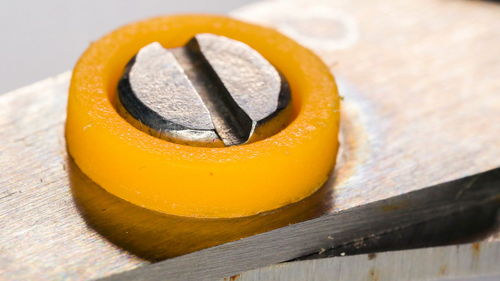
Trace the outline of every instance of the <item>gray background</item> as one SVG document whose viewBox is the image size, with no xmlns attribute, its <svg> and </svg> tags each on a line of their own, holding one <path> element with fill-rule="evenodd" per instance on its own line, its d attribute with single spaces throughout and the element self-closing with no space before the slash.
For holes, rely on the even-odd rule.
<svg viewBox="0 0 500 281">
<path fill-rule="evenodd" d="M 156 15 L 187 12 L 224 13 L 256 0 L 182 0 L 178 1 L 156 0 L 88 0 L 84 1 L 62 0 L 19 0 L 0 0 L 0 94 L 48 77 L 72 68 L 78 57 L 85 49 L 91 41 L 96 39 L 117 27 L 128 22 Z"/>
</svg>

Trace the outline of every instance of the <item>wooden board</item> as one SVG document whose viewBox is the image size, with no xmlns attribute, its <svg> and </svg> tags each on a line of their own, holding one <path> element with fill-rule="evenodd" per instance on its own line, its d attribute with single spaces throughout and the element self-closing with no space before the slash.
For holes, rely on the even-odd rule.
<svg viewBox="0 0 500 281">
<path fill-rule="evenodd" d="M 274 1 L 258 3 L 235 12 L 234 16 L 273 25 L 314 49 L 331 68 L 338 78 L 343 96 L 342 149 L 337 167 L 330 181 L 313 197 L 277 212 L 230 223 L 217 221 L 192 222 L 145 212 L 108 195 L 90 182 L 71 164 L 66 153 L 63 131 L 69 72 L 0 96 L 0 222 L 0 278 L 10 280 L 76 280 L 98 278 L 136 268 L 162 256 L 153 251 L 156 245 L 167 245 L 174 256 L 177 243 L 181 252 L 191 251 L 305 220 L 340 214 L 344 218 L 317 233 L 340 233 L 348 227 L 351 232 L 337 242 L 348 241 L 357 229 L 362 236 L 362 224 L 345 224 L 357 217 L 348 214 L 354 208 L 372 203 L 388 208 L 386 199 L 407 194 L 437 183 L 488 170 L 500 166 L 500 50 L 500 6 L 491 2 L 470 1 L 408 0 L 391 1 L 345 0 L 331 1 Z M 234 252 L 214 263 L 228 267 L 212 275 L 242 271 L 316 251 L 319 242 L 315 241 L 280 256 L 262 255 L 262 248 L 248 252 L 253 241 L 274 241 L 278 236 L 264 234 L 256 238 L 244 239 L 223 247 Z M 195 264 L 208 253 L 204 252 L 194 258 L 184 258 L 185 263 L 175 259 L 167 261 L 181 273 L 204 274 L 203 268 Z M 380 215 L 381 222 L 401 215 L 401 209 L 393 204 L 386 216 Z M 297 239 L 301 237 L 296 231 L 305 223 L 281 229 L 277 233 L 293 233 Z M 208 222 L 208 234 L 213 240 L 201 243 L 198 230 L 206 228 Z M 236 256 L 243 260 L 249 254 L 258 262 L 234 264 Z M 392 227 L 397 223 L 409 223 L 407 217 L 385 226 Z M 184 233 L 190 243 L 178 239 L 178 233 Z M 173 223 L 180 232 L 168 235 Z M 324 235 L 322 244 L 328 245 L 328 235 Z M 285 251 L 288 244 L 283 242 L 280 249 Z M 227 229 L 240 230 L 229 235 Z M 423 196 L 417 202 L 426 202 Z"/>
</svg>

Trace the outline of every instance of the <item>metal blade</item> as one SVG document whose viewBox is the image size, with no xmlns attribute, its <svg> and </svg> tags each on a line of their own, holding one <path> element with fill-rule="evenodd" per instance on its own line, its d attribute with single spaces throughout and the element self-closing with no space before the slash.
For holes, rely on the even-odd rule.
<svg viewBox="0 0 500 281">
<path fill-rule="evenodd" d="M 116 280 L 192 280 L 211 280 L 236 274 L 242 271 L 289 260 L 323 249 L 328 249 L 340 244 L 351 241 L 355 238 L 361 239 L 393 234 L 399 229 L 445 217 L 449 220 L 460 219 L 460 214 L 478 207 L 496 214 L 500 206 L 500 167 L 493 170 L 476 175 L 426 188 L 389 199 L 322 216 L 322 217 L 275 230 L 229 243 L 150 265 L 102 279 L 107 281 Z"/>
<path fill-rule="evenodd" d="M 500 268 L 498 264 L 500 257 L 500 241 L 496 241 L 461 245 L 392 252 L 344 257 L 329 258 L 287 263 L 249 271 L 232 277 L 232 280 L 245 281 L 265 280 L 270 281 L 301 281 L 305 280 L 316 281 L 335 281 L 340 280 L 344 281 L 365 280 L 410 280 L 414 281 L 427 280 L 480 281 L 492 281 L 500 279 Z M 231 280 L 226 277 L 225 281 Z"/>
<path fill-rule="evenodd" d="M 138 214 L 134 208 L 102 194 L 85 192 L 99 188 L 78 189 L 71 180 L 64 138 L 64 123 L 69 72 L 0 96 L 0 219 L 5 227 L 0 228 L 0 278 L 18 280 L 95 279 L 137 268 L 151 262 L 142 253 L 152 251 L 157 247 L 137 249 L 145 244 L 182 246 L 191 251 L 244 237 L 248 238 L 194 254 L 196 258 L 207 257 L 195 265 L 189 255 L 154 265 L 150 272 L 163 272 L 163 266 L 190 277 L 208 270 L 207 277 L 227 275 L 262 265 L 318 252 L 320 248 L 344 243 L 392 228 L 398 229 L 428 219 L 439 218 L 460 221 L 459 210 L 469 214 L 484 204 L 486 218 L 497 206 L 492 191 L 468 190 L 459 196 L 459 188 L 433 185 L 500 167 L 500 121 L 499 78 L 498 46 L 500 42 L 500 6 L 486 1 L 396 1 L 389 6 L 382 0 L 297 1 L 268 1 L 251 6 L 234 14 L 272 25 L 317 51 L 341 81 L 339 87 L 343 95 L 342 149 L 337 167 L 329 182 L 316 194 L 297 205 L 232 224 L 214 222 L 211 241 L 199 237 L 203 224 L 175 219 L 176 224 L 166 223 L 156 215 Z M 110 203 L 94 209 L 93 215 L 107 221 L 116 231 L 108 232 L 98 228 L 88 218 L 88 209 L 77 204 L 82 197 L 76 194 L 88 194 L 87 202 Z M 142 227 L 141 220 L 150 226 L 144 230 L 151 236 L 133 237 L 134 230 Z M 249 246 L 260 249 L 251 260 L 244 260 Z M 108 215 L 121 210 L 131 210 L 120 218 Z M 181 228 L 183 236 L 172 237 L 172 231 Z M 189 231 L 188 224 L 198 225 Z M 334 233 L 333 242 L 327 237 Z M 304 242 L 303 235 L 311 238 Z"/>
</svg>

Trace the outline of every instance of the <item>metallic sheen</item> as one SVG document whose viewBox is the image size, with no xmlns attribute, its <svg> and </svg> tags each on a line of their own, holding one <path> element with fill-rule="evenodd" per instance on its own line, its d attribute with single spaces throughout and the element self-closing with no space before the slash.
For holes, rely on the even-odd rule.
<svg viewBox="0 0 500 281">
<path fill-rule="evenodd" d="M 253 270 L 227 278 L 220 280 L 227 281 L 233 280 L 242 281 L 302 281 L 306 280 L 313 281 L 328 281 L 332 280 L 353 281 L 365 280 L 367 281 L 388 280 L 437 281 L 500 281 L 500 267 L 498 263 L 500 256 L 500 239 L 494 241 L 421 249 L 417 249 L 371 254 L 300 261 L 281 264 Z"/>
<path fill-rule="evenodd" d="M 487 1 L 398 0 L 391 3 L 390 8 L 384 0 L 292 0 L 288 1 L 264 1 L 235 12 L 233 16 L 301 33 L 301 43 L 317 47 L 322 37 L 314 34 L 336 34 L 332 21 L 339 19 L 334 13 L 316 15 L 322 10 L 334 10 L 349 15 L 361 34 L 358 41 L 343 50 L 314 48 L 339 79 L 339 88 L 344 98 L 342 105 L 342 145 L 335 171 L 316 199 L 292 219 L 273 224 L 264 217 L 252 217 L 255 227 L 240 236 L 260 234 L 240 240 L 245 243 L 250 239 L 273 238 L 277 244 L 264 245 L 253 252 L 259 262 L 236 267 L 248 249 L 234 248 L 228 242 L 219 255 L 203 260 L 210 269 L 225 264 L 233 273 L 270 264 L 264 254 L 294 248 L 293 241 L 305 232 L 293 232 L 296 221 L 325 220 L 335 223 L 334 227 L 314 230 L 321 233 L 345 231 L 350 226 L 355 236 L 333 237 L 307 241 L 308 250 L 291 253 L 295 257 L 321 252 L 318 242 L 357 241 L 363 236 L 356 217 L 351 211 L 355 208 L 386 199 L 415 192 L 436 184 L 478 173 L 500 166 L 500 122 L 500 101 L 498 97 L 500 69 L 498 50 L 500 39 L 500 5 Z M 0 95 L 0 222 L 0 280 L 86 280 L 102 278 L 152 263 L 132 250 L 142 243 L 131 231 L 148 223 L 149 241 L 165 246 L 162 234 L 179 227 L 172 223 L 168 229 L 155 215 L 132 215 L 124 201 L 120 203 L 99 194 L 88 192 L 99 188 L 76 187 L 72 181 L 64 139 L 64 125 L 70 72 Z M 392 223 L 395 216 L 404 215 L 406 204 L 392 205 L 385 201 L 378 220 L 374 222 L 372 213 L 363 213 L 371 224 L 382 228 Z M 85 198 L 95 206 L 93 215 L 108 219 L 103 221 L 112 232 L 104 232 L 92 226 L 87 218 L 90 214 L 76 202 Z M 219 243 L 227 240 L 226 231 L 237 231 L 248 224 L 242 220 L 235 226 L 225 220 L 219 228 Z M 182 237 L 194 247 L 206 242 L 195 238 L 205 229 L 200 226 L 198 233 L 185 231 Z M 428 212 L 449 220 L 460 219 L 456 215 L 444 212 L 445 208 Z M 188 272 L 199 268 L 199 264 L 187 263 L 184 268 L 177 259 L 171 265 Z M 109 213 L 118 214 L 122 211 L 122 222 L 109 219 Z M 187 230 L 190 222 L 176 218 L 175 222 Z M 258 225 L 264 225 L 280 228 L 271 234 Z M 345 220 L 333 220 L 331 215 L 343 213 Z M 437 198 L 431 195 L 423 194 L 426 203 Z M 115 244 L 117 236 L 128 244 Z M 476 204 L 481 200 L 469 198 L 469 203 Z M 477 259 L 477 267 L 483 267 L 482 259 Z M 400 236 L 394 235 L 391 241 L 400 241 Z M 364 243 L 351 243 L 364 249 Z M 143 251 L 155 250 L 154 244 Z M 93 130 L 90 123 L 84 130 Z M 406 265 L 405 260 L 397 259 L 402 265 Z M 297 233 L 292 238 L 286 233 Z M 400 224 L 394 231 L 399 234 Z"/>
<path fill-rule="evenodd" d="M 165 50 L 159 43 L 155 42 L 143 47 L 128 65 L 118 87 L 121 104 L 132 116 L 147 127 L 139 126 L 131 119 L 131 123 L 152 134 L 176 142 L 210 146 L 222 141 L 226 146 L 242 144 L 250 141 L 257 127 L 270 120 L 290 104 L 290 91 L 285 78 L 260 54 L 244 43 L 225 37 L 212 34 L 198 34 L 183 47 Z"/>
</svg>

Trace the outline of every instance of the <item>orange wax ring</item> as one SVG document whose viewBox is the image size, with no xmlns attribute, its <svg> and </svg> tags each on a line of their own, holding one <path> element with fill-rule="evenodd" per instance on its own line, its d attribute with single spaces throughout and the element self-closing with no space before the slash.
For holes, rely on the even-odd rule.
<svg viewBox="0 0 500 281">
<path fill-rule="evenodd" d="M 80 58 L 74 69 L 70 87 L 67 113 L 66 136 L 69 153 L 83 172 L 109 192 L 125 200 L 148 209 L 179 216 L 214 218 L 227 218 L 247 216 L 275 209 L 300 200 L 313 193 L 325 182 L 335 162 L 338 147 L 339 97 L 334 79 L 322 61 L 309 50 L 274 30 L 221 16 L 201 15 L 176 15 L 150 19 L 124 26 L 93 43 Z M 286 77 L 291 87 L 293 112 L 293 120 L 285 129 L 274 135 L 253 143 L 227 147 L 198 147 L 173 143 L 147 134 L 124 120 L 117 112 L 117 83 L 128 61 L 145 45 L 158 40 L 166 49 L 182 46 L 197 33 L 213 33 L 244 42 L 258 51 Z"/>
</svg>

